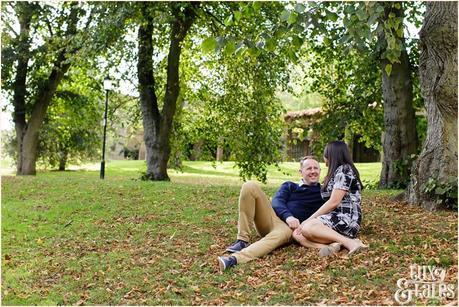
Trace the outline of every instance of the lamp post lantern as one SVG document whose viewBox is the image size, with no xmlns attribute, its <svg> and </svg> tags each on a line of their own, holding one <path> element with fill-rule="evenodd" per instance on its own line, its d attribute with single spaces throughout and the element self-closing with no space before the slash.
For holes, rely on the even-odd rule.
<svg viewBox="0 0 459 307">
<path fill-rule="evenodd" d="M 108 96 L 109 92 L 112 88 L 112 81 L 108 75 L 104 80 L 104 88 L 106 92 L 105 107 L 104 117 L 103 126 L 104 124 L 103 138 L 102 157 L 100 173 L 100 179 L 104 179 L 105 173 L 105 154 L 106 134 L 107 120 L 108 100 Z"/>
</svg>

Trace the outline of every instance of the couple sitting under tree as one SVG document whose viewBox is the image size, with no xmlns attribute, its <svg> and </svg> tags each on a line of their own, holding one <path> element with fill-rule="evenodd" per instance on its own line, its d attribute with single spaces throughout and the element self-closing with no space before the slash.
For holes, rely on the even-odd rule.
<svg viewBox="0 0 459 307">
<path fill-rule="evenodd" d="M 359 231 L 362 217 L 360 192 L 363 186 L 359 177 L 359 173 L 353 163 L 347 145 L 341 141 L 332 141 L 326 147 L 324 153 L 324 160 L 328 170 L 323 186 L 319 185 L 320 169 L 319 162 L 310 156 L 304 157 L 300 162 L 300 173 L 302 178 L 298 184 L 291 182 L 284 182 L 271 202 L 258 185 L 253 182 L 248 182 L 243 185 L 240 193 L 239 204 L 238 234 L 236 242 L 226 249 L 233 255 L 226 257 L 218 257 L 219 267 L 223 271 L 239 263 L 245 263 L 265 255 L 277 248 L 289 242 L 293 239 L 303 246 L 320 249 L 319 256 L 329 256 L 338 251 L 343 247 L 349 250 L 349 257 L 368 247 L 356 238 Z M 249 234 L 253 223 L 257 231 L 262 236 L 260 240 L 249 245 Z"/>
</svg>

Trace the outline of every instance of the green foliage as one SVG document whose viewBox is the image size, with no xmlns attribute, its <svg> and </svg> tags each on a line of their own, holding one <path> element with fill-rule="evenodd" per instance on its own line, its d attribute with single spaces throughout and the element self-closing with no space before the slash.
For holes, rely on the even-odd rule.
<svg viewBox="0 0 459 307">
<path fill-rule="evenodd" d="M 416 116 L 416 129 L 418 137 L 419 142 L 418 143 L 418 154 L 421 152 L 422 148 L 427 136 L 427 120 L 426 116 L 420 115 L 421 116 Z"/>
<path fill-rule="evenodd" d="M 378 190 L 379 188 L 379 180 L 362 179 L 362 183 L 363 183 L 365 191 L 366 190 Z"/>
<path fill-rule="evenodd" d="M 381 58 L 389 61 L 383 68 L 386 74 L 391 74 L 393 63 L 398 63 L 401 51 L 409 46 L 411 64 L 416 68 L 418 57 L 416 41 L 409 37 L 405 40 L 404 33 L 406 25 L 403 21 L 403 11 L 407 12 L 410 22 L 419 23 L 423 4 L 392 2 L 308 2 L 305 10 L 299 8 L 298 22 L 288 29 L 291 36 L 300 33 L 306 34 L 309 48 L 305 50 L 314 55 L 302 62 L 312 62 L 312 69 L 308 68 L 308 76 L 314 79 L 310 92 L 316 92 L 326 98 L 322 108 L 325 114 L 324 120 L 314 128 L 320 132 L 320 138 L 314 149 L 321 153 L 324 144 L 331 140 L 344 138 L 344 131 L 349 130 L 368 146 L 382 151 L 380 135 L 383 129 L 383 121 L 380 67 Z M 416 69 L 413 73 L 414 95 L 414 103 L 418 108 L 422 107 L 422 98 L 420 94 Z M 285 21 L 294 10 L 292 6 L 283 12 L 280 21 Z M 353 102 L 345 102 L 346 99 Z M 373 104 L 373 108 L 367 107 Z"/>
<path fill-rule="evenodd" d="M 322 109 L 324 113 L 320 121 L 315 124 L 313 129 L 320 132 L 314 142 L 313 149 L 316 154 L 321 154 L 325 145 L 331 140 L 344 139 L 346 130 L 348 130 L 369 148 L 381 149 L 381 135 L 383 128 L 383 108 L 381 102 L 381 91 L 377 60 L 372 56 L 353 51 L 346 52 L 342 46 L 336 46 L 332 49 L 322 45 L 317 45 L 309 50 L 307 58 L 312 62 L 308 76 L 312 81 L 309 91 L 319 93 L 323 98 Z"/>
<path fill-rule="evenodd" d="M 457 177 L 451 177 L 445 180 L 439 180 L 431 177 L 427 181 L 423 189 L 423 192 L 427 193 L 435 202 L 437 204 L 453 210 L 457 212 L 458 206 L 458 186 Z"/>
<path fill-rule="evenodd" d="M 243 179 L 255 177 L 262 181 L 266 181 L 267 166 L 279 162 L 281 157 L 282 113 L 284 109 L 274 94 L 278 87 L 286 84 L 289 75 L 284 72 L 290 59 L 281 52 L 290 45 L 280 41 L 275 41 L 265 34 L 267 30 L 275 26 L 268 21 L 276 18 L 281 6 L 277 3 L 267 3 L 261 6 L 244 3 L 232 4 L 223 4 L 205 5 L 203 15 L 212 8 L 212 15 L 219 20 L 225 20 L 225 28 L 220 23 L 215 31 L 218 35 L 211 35 L 206 28 L 210 17 L 202 18 L 196 23 L 205 29 L 190 34 L 191 39 L 185 43 L 181 61 L 181 97 L 182 105 L 179 109 L 174 124 L 172 165 L 180 165 L 180 160 L 191 156 L 193 146 L 201 148 L 200 159 L 215 159 L 216 146 L 223 144 L 227 158 L 235 161 L 240 170 L 240 174 Z M 199 49 L 192 42 L 200 40 Z M 269 45 L 271 51 L 262 48 Z"/>
<path fill-rule="evenodd" d="M 304 36 L 298 33 L 291 36 L 287 29 L 297 24 L 298 13 L 284 10 L 284 4 L 276 2 L 263 2 L 263 6 L 257 2 L 250 3 L 246 2 L 240 2 L 231 4 L 223 3 L 219 4 L 212 7 L 214 17 L 219 20 L 226 20 L 212 32 L 218 32 L 209 37 L 205 37 L 202 43 L 202 49 L 205 51 L 215 50 L 217 52 L 223 52 L 225 56 L 250 57 L 254 59 L 268 54 L 279 59 L 294 61 L 298 60 L 297 53 L 304 41 Z M 284 16 L 283 12 L 288 14 Z"/>
<path fill-rule="evenodd" d="M 285 79 L 282 71 L 288 68 L 287 63 L 296 63 L 302 53 L 315 54 L 302 62 L 310 62 L 313 67 L 306 70 L 313 84 L 304 95 L 317 94 L 324 100 L 323 107 L 325 118 L 315 129 L 320 132 L 320 138 L 316 145 L 315 152 L 321 152 L 324 145 L 331 139 L 342 139 L 344 130 L 349 130 L 368 146 L 381 150 L 380 135 L 383 127 L 378 53 L 374 53 L 377 34 L 382 30 L 377 25 L 383 26 L 382 20 L 385 9 L 384 4 L 374 3 L 319 3 L 298 4 L 293 7 L 274 4 L 260 6 L 249 3 L 239 3 L 230 6 L 218 5 L 212 7 L 213 20 L 224 20 L 224 28 L 214 22 L 214 36 L 204 35 L 200 45 L 206 56 L 208 61 L 218 60 L 221 65 L 228 65 L 225 58 L 235 57 L 249 63 L 254 59 L 275 59 L 279 65 L 263 65 L 273 70 L 270 76 L 266 73 L 268 84 L 276 84 L 272 81 L 279 77 Z M 202 111 L 209 106 L 202 105 L 190 112 L 193 103 L 189 103 L 185 122 L 175 125 L 183 131 L 175 135 L 177 139 L 182 138 L 181 142 L 192 139 L 201 140 L 212 147 L 216 145 L 225 125 L 232 126 L 229 122 L 222 126 L 228 108 L 223 110 L 221 104 L 229 87 L 223 88 L 219 79 L 231 70 L 220 69 L 215 77 L 206 80 L 218 85 L 204 87 L 202 77 L 199 83 L 200 98 L 208 99 L 215 110 Z M 389 34 L 401 28 L 396 16 L 391 16 L 386 29 Z M 230 148 L 233 159 L 239 159 L 237 154 L 231 144 Z M 177 147 L 176 152 L 185 152 L 179 148 L 190 148 L 190 142 L 185 146 Z M 182 95 L 185 100 L 189 99 L 191 90 Z M 281 80 L 275 86 L 286 86 L 287 82 Z M 306 37 L 309 47 L 302 49 Z M 246 74 L 240 73 L 236 82 Z M 212 51 L 217 53 L 217 58 L 213 57 Z M 193 138 L 184 131 L 192 132 Z M 203 91 L 212 91 L 204 96 Z M 243 163 L 244 167 L 251 168 L 248 164 Z M 231 82 L 223 77 L 224 83 Z M 241 114 L 235 111 L 229 115 Z M 187 128 L 183 126 L 194 126 L 197 128 Z M 225 145 L 232 142 L 225 139 Z M 343 20 L 345 27 L 339 25 Z"/>
<path fill-rule="evenodd" d="M 226 93 L 218 103 L 212 107 L 213 112 L 221 114 L 214 117 L 221 119 L 224 112 L 230 112 L 225 121 L 215 125 L 220 128 L 221 134 L 230 147 L 232 156 L 235 160 L 237 166 L 241 169 L 240 174 L 244 180 L 254 176 L 262 182 L 266 182 L 266 167 L 271 164 L 276 164 L 280 159 L 280 151 L 281 147 L 280 138 L 282 134 L 282 116 L 283 109 L 280 103 L 274 96 L 274 87 L 270 84 L 269 75 L 263 73 L 271 63 L 267 58 L 261 58 L 251 63 L 245 62 L 245 66 L 239 61 L 233 63 L 228 71 L 228 81 L 225 85 Z M 241 76 L 248 76 L 242 80 Z"/>
<path fill-rule="evenodd" d="M 202 42 L 202 48 L 203 52 L 207 53 L 214 52 L 217 46 L 217 42 L 215 38 L 214 37 L 210 37 L 206 39 Z"/>
<path fill-rule="evenodd" d="M 204 142 L 204 159 L 213 159 L 218 141 L 223 138 L 228 157 L 241 163 L 243 179 L 254 176 L 265 180 L 266 165 L 275 164 L 279 159 L 282 107 L 274 93 L 288 88 L 290 64 L 309 61 L 315 66 L 307 70 L 315 84 L 298 94 L 302 107 L 307 105 L 307 98 L 317 94 L 324 102 L 325 120 L 319 129 L 321 138 L 316 152 L 330 139 L 341 138 L 344 129 L 351 129 L 369 147 L 380 148 L 381 116 L 380 89 L 375 62 L 378 55 L 369 52 L 372 48 L 384 10 L 384 3 L 344 3 L 314 2 L 289 4 L 278 2 L 204 2 L 196 12 L 199 17 L 184 44 L 180 66 L 181 83 L 180 104 L 174 124 L 170 164 L 180 167 L 182 160 L 189 158 L 194 144 Z M 106 61 L 98 64 L 105 70 L 115 71 L 123 61 L 128 62 L 136 57 L 136 46 L 129 38 L 142 19 L 138 11 L 138 3 L 125 2 L 107 5 L 103 3 L 84 3 L 82 13 L 89 21 L 86 31 L 67 41 L 58 35 L 50 35 L 48 25 L 60 25 L 54 34 L 61 33 L 65 25 L 65 19 L 58 9 L 69 10 L 66 5 L 53 7 L 39 2 L 39 14 L 34 17 L 40 37 L 37 41 L 52 42 L 36 49 L 32 76 L 28 89 L 31 98 L 50 70 L 51 59 L 56 56 L 60 45 L 68 43 L 83 47 L 69 59 L 75 63 L 88 62 L 95 64 L 101 59 L 95 55 L 103 55 Z M 153 35 L 155 88 L 158 97 L 163 97 L 166 79 L 167 51 L 170 35 L 170 7 L 151 2 L 147 12 L 153 16 L 157 27 Z M 13 39 L 5 26 L 4 42 L 8 48 L 3 48 L 2 74 L 11 82 L 9 56 L 16 51 Z M 397 34 L 402 27 L 392 15 L 385 30 Z M 129 69 L 123 78 L 130 81 L 136 78 L 135 69 Z M 354 50 L 367 51 L 363 56 Z M 418 17 L 415 9 L 410 16 Z M 308 58 L 303 53 L 315 54 Z M 375 102 L 375 107 L 369 108 Z"/>
<path fill-rule="evenodd" d="M 42 155 L 42 160 L 49 165 L 56 165 L 59 159 L 63 164 L 67 158 L 81 159 L 94 156 L 98 127 L 95 123 L 98 112 L 94 106 L 100 94 L 98 67 L 101 57 L 119 33 L 120 27 L 113 26 L 113 21 L 117 19 L 106 20 L 107 6 L 99 3 L 86 3 L 64 2 L 55 3 L 39 2 L 9 2 L 2 6 L 2 21 L 6 22 L 2 30 L 2 59 L 2 94 L 14 107 L 13 117 L 16 123 L 17 140 L 28 143 L 21 148 L 30 148 L 29 152 L 19 151 L 21 160 L 26 156 L 35 161 L 37 152 Z M 30 169 L 17 171 L 22 172 L 33 172 L 34 166 Z M 19 23 L 21 32 L 15 33 Z M 69 72 L 78 75 L 69 77 Z M 97 86 L 88 85 L 88 80 Z M 41 131 L 41 139 L 37 139 Z M 36 152 L 37 143 L 39 147 Z"/>
<path fill-rule="evenodd" d="M 403 12 L 406 8 L 418 7 L 418 4 L 414 4 L 398 2 L 345 2 L 343 3 L 336 3 L 324 4 L 320 6 L 320 10 L 324 11 L 325 22 L 329 24 L 328 29 L 328 35 L 331 35 L 335 40 L 339 40 L 344 44 L 352 48 L 362 51 L 370 49 L 377 51 L 381 59 L 386 59 L 390 62 L 385 67 L 386 74 L 390 75 L 393 63 L 399 63 L 399 59 L 401 52 L 405 47 Z M 330 26 L 337 21 L 338 17 L 330 17 L 335 12 L 341 13 L 343 25 L 345 29 L 334 29 Z M 412 20 L 420 20 L 420 15 L 416 9 L 411 9 L 415 13 L 410 15 Z"/>
<path fill-rule="evenodd" d="M 287 111 L 296 111 L 314 108 L 321 107 L 323 102 L 323 98 L 319 94 L 315 93 L 307 93 L 305 88 L 305 90 L 298 94 L 292 91 L 286 92 L 281 92 L 276 94 L 276 96 L 281 102 L 284 107 Z"/>
<path fill-rule="evenodd" d="M 49 109 L 44 121 L 42 131 L 39 138 L 38 155 L 39 159 L 46 165 L 53 167 L 64 166 L 68 163 L 76 164 L 96 158 L 100 152 L 102 136 L 102 128 L 101 121 L 103 117 L 104 105 L 103 91 L 88 70 L 83 70 L 75 68 L 71 72 L 71 76 L 65 80 L 57 91 L 53 102 Z"/>
<path fill-rule="evenodd" d="M 389 185 L 390 188 L 397 189 L 402 189 L 406 188 L 409 184 L 410 182 L 410 178 L 409 174 L 411 173 L 411 168 L 413 164 L 413 162 L 417 159 L 417 155 L 414 154 L 409 157 L 408 158 L 399 160 L 393 161 L 393 165 L 395 173 L 400 174 L 400 177 L 404 179 L 400 180 L 396 180 Z"/>
<path fill-rule="evenodd" d="M 218 76 L 224 81 L 222 85 L 222 92 L 214 91 L 207 86 L 202 88 L 193 94 L 189 92 L 189 105 L 183 109 L 179 124 L 176 123 L 175 128 L 179 130 L 176 136 L 189 136 L 181 140 L 193 144 L 201 142 L 205 150 L 209 151 L 209 146 L 213 146 L 213 154 L 219 140 L 224 140 L 225 150 L 231 154 L 230 159 L 234 160 L 240 169 L 241 177 L 245 179 L 255 176 L 262 181 L 266 181 L 266 166 L 275 163 L 280 160 L 280 137 L 282 133 L 282 107 L 280 103 L 274 96 L 273 87 L 269 85 L 262 73 L 268 63 L 260 61 L 246 62 L 243 66 L 238 59 L 233 60 L 225 59 L 226 67 Z M 182 149 L 188 145 L 182 143 Z M 175 142 L 180 139 L 174 138 Z"/>
<path fill-rule="evenodd" d="M 65 31 L 70 22 L 69 13 L 73 6 L 72 2 L 63 2 L 56 5 L 50 5 L 44 2 L 31 3 L 27 4 L 8 2 L 2 8 L 2 18 L 7 15 L 8 26 L 3 28 L 2 37 L 2 48 L 5 52 L 2 56 L 2 78 L 4 82 L 2 90 L 10 94 L 13 89 L 15 73 L 15 61 L 19 57 L 26 57 L 29 61 L 26 100 L 27 104 L 33 104 L 33 98 L 44 85 L 51 72 L 60 52 L 66 51 L 65 63 L 80 64 L 87 66 L 96 62 L 95 57 L 100 54 L 119 32 L 115 31 L 117 27 L 108 27 L 112 23 L 102 21 L 106 16 L 106 6 L 95 3 L 83 3 L 78 6 L 79 17 L 85 21 L 78 25 L 77 32 L 73 35 L 68 36 Z M 25 50 L 24 46 L 18 47 L 20 37 L 13 31 L 17 16 L 13 15 L 13 11 L 28 10 L 33 16 L 30 27 L 29 40 L 33 45 L 31 50 Z M 28 105 L 27 111 L 31 110 L 32 106 Z M 67 49 L 61 49 L 64 45 Z"/>
<path fill-rule="evenodd" d="M 392 64 L 387 64 L 385 67 L 385 71 L 388 76 L 390 76 L 392 69 Z"/>
<path fill-rule="evenodd" d="M 78 164 L 95 158 L 100 154 L 102 125 L 100 124 L 103 117 L 103 94 L 98 81 L 94 80 L 89 70 L 76 68 L 71 71 L 71 77 L 66 78 L 58 89 L 51 105 L 48 109 L 39 138 L 38 151 L 37 157 L 44 167 L 64 167 L 69 164 Z M 16 135 L 10 135 L 3 139 L 7 149 L 5 153 L 16 162 L 17 156 Z"/>
<path fill-rule="evenodd" d="M 2 131 L 1 136 L 1 142 L 2 148 L 1 155 L 2 159 L 6 159 L 8 160 L 15 165 L 16 164 L 17 156 L 17 141 L 16 137 L 15 132 L 12 128 L 11 130 L 6 130 Z"/>
<path fill-rule="evenodd" d="M 122 152 L 125 159 L 132 160 L 138 160 L 139 156 L 139 150 L 137 149 L 130 148 L 126 146 L 124 146 Z"/>
</svg>

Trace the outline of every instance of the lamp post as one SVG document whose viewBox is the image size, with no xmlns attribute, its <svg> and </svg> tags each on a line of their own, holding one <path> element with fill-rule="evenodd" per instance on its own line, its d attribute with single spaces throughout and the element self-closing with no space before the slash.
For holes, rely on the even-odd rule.
<svg viewBox="0 0 459 307">
<path fill-rule="evenodd" d="M 100 179 L 104 179 L 105 173 L 105 154 L 106 134 L 107 119 L 108 101 L 108 96 L 109 92 L 112 88 L 112 80 L 111 80 L 108 75 L 104 80 L 104 88 L 106 92 L 105 106 L 104 119 L 103 123 L 104 127 L 103 139 L 102 156 L 101 166 L 100 173 Z"/>
</svg>

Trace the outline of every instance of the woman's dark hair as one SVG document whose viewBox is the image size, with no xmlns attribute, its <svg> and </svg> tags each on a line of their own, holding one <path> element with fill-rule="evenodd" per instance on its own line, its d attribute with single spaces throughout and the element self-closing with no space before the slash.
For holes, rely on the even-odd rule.
<svg viewBox="0 0 459 307">
<path fill-rule="evenodd" d="M 360 175 L 353 162 L 347 145 L 342 141 L 333 141 L 328 143 L 324 151 L 324 156 L 328 161 L 328 171 L 326 176 L 324 180 L 323 189 L 325 190 L 328 184 L 336 170 L 340 166 L 345 164 L 349 164 L 353 171 L 362 189 L 363 189 L 363 185 L 360 179 Z"/>
</svg>

